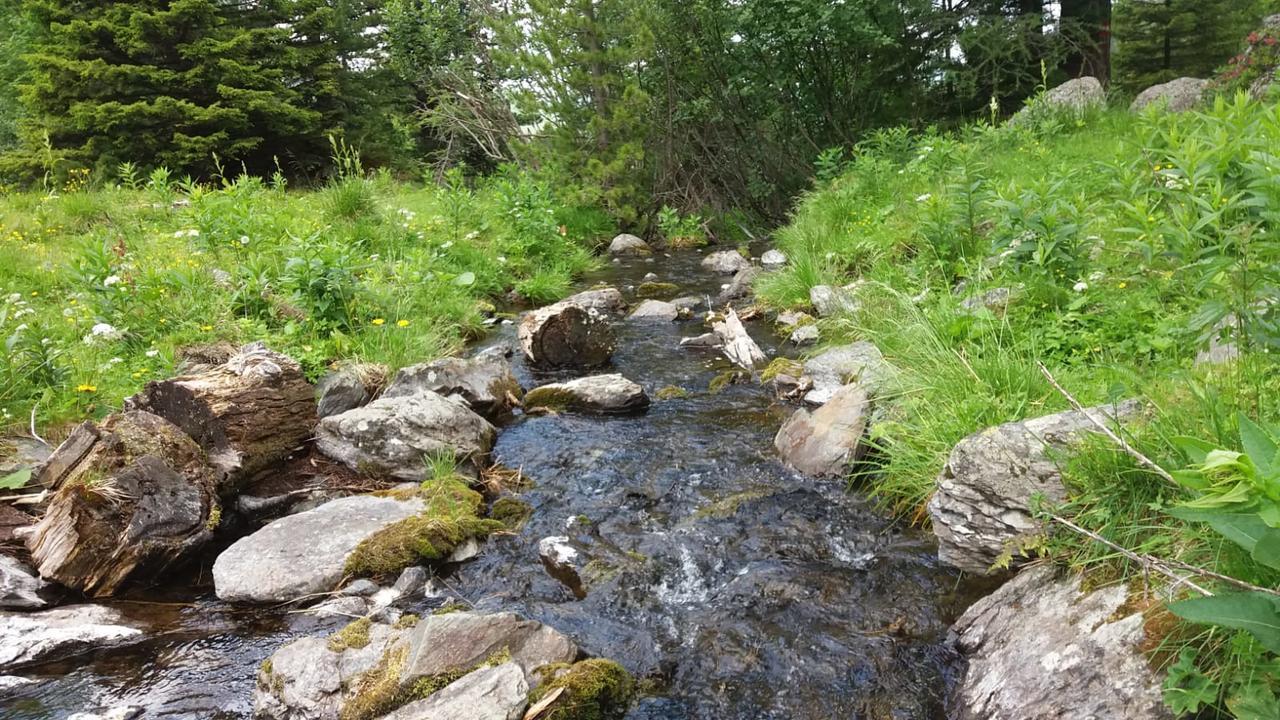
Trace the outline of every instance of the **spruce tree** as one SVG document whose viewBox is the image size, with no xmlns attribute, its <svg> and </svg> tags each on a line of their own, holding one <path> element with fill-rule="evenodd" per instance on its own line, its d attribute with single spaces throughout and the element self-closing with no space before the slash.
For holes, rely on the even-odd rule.
<svg viewBox="0 0 1280 720">
<path fill-rule="evenodd" d="M 281 26 L 282 0 L 227 2 L 223 0 L 29 0 L 23 4 L 36 29 L 28 72 L 22 91 L 28 113 L 22 134 L 30 157 L 41 156 L 46 145 L 65 162 L 110 172 L 126 161 L 207 176 L 215 166 L 215 156 L 232 166 L 243 161 L 252 171 L 267 171 L 274 156 L 288 154 L 292 139 L 314 137 L 320 130 L 320 113 L 308 108 L 288 81 L 288 28 Z"/>
<path fill-rule="evenodd" d="M 1138 92 L 1152 85 L 1184 76 L 1208 78 L 1239 50 L 1244 37 L 1260 18 L 1259 3 L 1236 0 L 1122 0 L 1115 4 L 1113 21 L 1115 42 L 1114 73 L 1117 84 L 1132 92 Z"/>
</svg>

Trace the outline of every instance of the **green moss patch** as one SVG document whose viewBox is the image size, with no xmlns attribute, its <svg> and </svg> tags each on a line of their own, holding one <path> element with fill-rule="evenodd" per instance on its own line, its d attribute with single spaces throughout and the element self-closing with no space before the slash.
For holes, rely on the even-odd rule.
<svg viewBox="0 0 1280 720">
<path fill-rule="evenodd" d="M 644 282 L 639 285 L 636 290 L 636 296 L 642 299 L 666 299 L 674 297 L 680 292 L 679 286 L 672 283 L 656 282 Z"/>
<path fill-rule="evenodd" d="M 526 410 L 531 411 L 551 412 L 556 413 L 563 412 L 573 407 L 577 402 L 577 396 L 572 392 L 558 387 L 544 386 L 532 390 L 525 396 L 523 404 Z"/>
<path fill-rule="evenodd" d="M 507 528 L 514 530 L 519 529 L 532 516 L 533 508 L 529 503 L 514 497 L 507 496 L 498 499 L 493 504 L 489 513 L 489 518 L 501 523 Z"/>
<path fill-rule="evenodd" d="M 409 494 L 422 500 L 426 507 L 419 514 L 388 526 L 362 541 L 347 559 L 345 570 L 351 576 L 383 575 L 396 573 L 411 565 L 443 561 L 459 546 L 470 539 L 485 539 L 492 533 L 506 528 L 501 522 L 480 517 L 484 502 L 483 495 L 469 488 L 458 476 L 430 479 Z"/>
<path fill-rule="evenodd" d="M 775 490 L 763 487 L 750 489 L 729 495 L 705 506 L 696 511 L 695 517 L 704 518 L 726 519 L 735 515 L 743 504 L 773 495 Z"/>
<path fill-rule="evenodd" d="M 798 378 L 803 374 L 804 368 L 803 364 L 795 360 L 788 358 L 779 357 L 772 361 L 761 373 L 761 380 L 767 382 L 776 378 L 781 375 L 785 375 Z"/>
<path fill-rule="evenodd" d="M 545 713 L 540 716 L 541 720 L 619 720 L 626 714 L 635 693 L 635 681 L 627 671 L 614 661 L 603 659 L 592 659 L 579 662 L 566 669 L 558 668 L 545 673 L 547 679 L 530 695 L 530 703 L 534 704 L 558 688 L 564 690 Z"/>
<path fill-rule="evenodd" d="M 660 400 L 682 399 L 688 397 L 690 393 L 686 389 L 676 386 L 667 386 L 658 390 L 655 395 Z"/>
<path fill-rule="evenodd" d="M 361 618 L 352 622 L 329 637 L 327 647 L 331 652 L 340 653 L 348 649 L 359 649 L 367 646 L 370 641 L 369 634 L 373 622 L 368 618 Z"/>
</svg>

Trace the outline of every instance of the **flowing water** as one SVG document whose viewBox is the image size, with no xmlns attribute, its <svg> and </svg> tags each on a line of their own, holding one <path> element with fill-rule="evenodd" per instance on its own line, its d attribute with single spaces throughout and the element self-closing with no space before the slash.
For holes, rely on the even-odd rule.
<svg viewBox="0 0 1280 720">
<path fill-rule="evenodd" d="M 688 391 L 684 398 L 659 400 L 643 415 L 624 417 L 565 415 L 518 418 L 502 430 L 495 452 L 497 461 L 522 471 L 536 483 L 522 495 L 536 510 L 520 534 L 493 538 L 480 556 L 437 580 L 437 605 L 452 595 L 483 611 L 512 610 L 557 627 L 592 654 L 613 657 L 644 678 L 646 694 L 628 717 L 634 720 L 785 718 L 945 718 L 945 695 L 962 662 L 943 642 L 947 627 L 970 599 L 953 573 L 938 564 L 929 536 L 894 524 L 839 482 L 809 480 L 785 469 L 772 452 L 772 436 L 795 407 L 775 400 L 767 389 L 751 382 L 708 393 L 709 383 L 730 365 L 710 352 L 680 349 L 679 338 L 705 332 L 699 321 L 660 325 L 619 323 L 613 370 L 643 385 L 651 396 L 671 385 Z M 292 637 L 329 632 L 343 623 L 279 609 L 237 608 L 214 600 L 206 572 L 198 569 L 183 587 L 116 606 L 149 625 L 152 639 L 131 648 L 93 654 L 38 670 L 39 685 L 0 701 L 6 719 L 62 718 L 74 711 L 127 703 L 147 707 L 145 718 L 249 718 L 257 664 Z M 700 254 L 689 252 L 649 262 L 637 259 L 612 264 L 589 279 L 630 291 L 649 271 L 681 286 L 682 294 L 715 295 L 726 279 L 700 270 Z M 556 536 L 576 550 L 580 579 L 553 577 L 539 560 L 539 540 Z M 747 324 L 767 352 L 785 352 L 765 324 Z M 563 377 L 536 373 L 516 359 L 516 372 L 526 387 Z M 509 326 L 487 344 L 513 344 Z"/>
</svg>

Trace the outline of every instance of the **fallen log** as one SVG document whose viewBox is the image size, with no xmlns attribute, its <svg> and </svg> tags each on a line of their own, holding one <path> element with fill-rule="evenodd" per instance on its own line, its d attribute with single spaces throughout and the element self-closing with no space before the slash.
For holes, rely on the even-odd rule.
<svg viewBox="0 0 1280 720">
<path fill-rule="evenodd" d="M 713 330 L 722 339 L 722 352 L 730 361 L 749 371 L 753 370 L 757 365 L 766 361 L 767 357 L 755 341 L 750 337 L 736 312 L 731 308 L 726 311 L 723 321 L 714 323 Z"/>
<path fill-rule="evenodd" d="M 315 393 L 295 359 L 268 350 L 262 343 L 253 343 L 242 348 L 222 364 L 171 379 L 148 383 L 144 390 L 126 401 L 124 408 L 152 413 L 169 421 L 191 436 L 208 454 L 210 463 L 222 473 L 218 488 L 224 496 L 230 495 L 285 459 L 312 434 L 316 420 Z"/>
<path fill-rule="evenodd" d="M 614 334 L 607 318 L 594 309 L 584 308 L 572 302 L 565 301 L 530 312 L 522 320 L 518 329 L 518 337 L 525 356 L 532 364 L 549 367 L 573 367 L 588 368 L 607 364 L 614 350 Z"/>
<path fill-rule="evenodd" d="M 87 423 L 82 437 L 94 437 L 86 451 L 77 443 L 65 443 L 55 453 L 49 465 L 58 469 L 57 476 L 42 477 L 42 482 L 56 488 L 45 514 L 25 541 L 40 575 L 95 597 L 111 595 L 128 580 L 156 576 L 210 539 L 221 513 L 218 495 L 219 472 L 207 464 L 203 450 L 177 426 L 155 415 L 137 410 L 110 416 L 100 425 Z M 64 451 L 79 456 L 72 460 L 59 460 Z"/>
</svg>

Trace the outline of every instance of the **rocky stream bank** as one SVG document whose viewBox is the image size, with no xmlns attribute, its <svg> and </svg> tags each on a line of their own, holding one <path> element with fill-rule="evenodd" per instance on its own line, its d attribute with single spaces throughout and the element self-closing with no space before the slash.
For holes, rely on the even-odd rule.
<svg viewBox="0 0 1280 720">
<path fill-rule="evenodd" d="M 1141 656 L 1142 618 L 1126 609 L 1124 587 L 1090 590 L 1044 565 L 988 576 L 995 559 L 1037 526 L 1028 509 L 1032 496 L 1060 497 L 1064 491 L 1051 455 L 1089 432 L 1092 420 L 1074 412 L 992 428 L 964 440 L 951 454 L 930 507 L 933 534 L 894 524 L 841 480 L 868 452 L 868 425 L 892 412 L 892 366 L 868 340 L 807 352 L 821 334 L 806 314 L 767 316 L 751 304 L 751 278 L 787 261 L 773 250 L 755 262 L 733 251 L 661 253 L 626 235 L 611 247 L 615 260 L 580 295 L 507 321 L 469 355 L 406 368 L 389 379 L 373 368 L 341 367 L 312 388 L 293 361 L 261 346 L 202 349 L 173 380 L 151 384 L 114 416 L 79 428 L 49 456 L 29 448 L 45 497 L 0 524 L 0 708 L 11 718 L 275 718 L 282 720 L 815 718 L 1164 718 L 1156 679 Z M 814 313 L 825 316 L 859 300 L 857 286 L 813 289 Z M 1091 409 L 1100 422 L 1137 421 L 1141 405 Z"/>
</svg>

